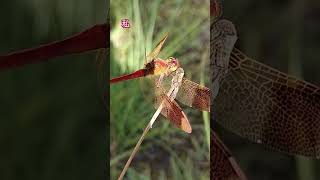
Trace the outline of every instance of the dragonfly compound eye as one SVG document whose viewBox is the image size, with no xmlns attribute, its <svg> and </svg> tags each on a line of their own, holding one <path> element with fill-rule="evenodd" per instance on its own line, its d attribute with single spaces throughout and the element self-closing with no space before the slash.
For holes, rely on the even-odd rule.
<svg viewBox="0 0 320 180">
<path fill-rule="evenodd" d="M 179 67 L 180 65 L 178 59 L 174 58 L 173 64 L 174 62 L 175 66 Z"/>
<path fill-rule="evenodd" d="M 171 57 L 169 58 L 171 63 L 173 64 L 177 64 L 177 62 L 176 58 Z"/>
</svg>

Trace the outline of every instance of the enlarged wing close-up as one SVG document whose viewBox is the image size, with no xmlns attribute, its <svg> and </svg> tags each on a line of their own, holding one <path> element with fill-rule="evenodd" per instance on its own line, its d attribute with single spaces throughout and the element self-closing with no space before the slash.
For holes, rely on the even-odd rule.
<svg viewBox="0 0 320 180">
<path fill-rule="evenodd" d="M 303 155 L 316 158 L 320 158 L 320 90 L 317 86 L 289 76 L 268 66 L 249 58 L 243 53 L 237 49 L 233 49 L 230 60 L 229 70 L 222 80 L 220 86 L 219 94 L 214 101 L 213 112 L 213 117 L 221 124 L 228 129 L 243 137 L 245 137 L 255 142 L 265 144 L 274 149 L 286 153 Z"/>
</svg>

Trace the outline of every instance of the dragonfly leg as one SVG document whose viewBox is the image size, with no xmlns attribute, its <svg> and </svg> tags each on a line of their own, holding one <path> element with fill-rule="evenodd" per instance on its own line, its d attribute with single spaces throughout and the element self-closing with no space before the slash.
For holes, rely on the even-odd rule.
<svg viewBox="0 0 320 180">
<path fill-rule="evenodd" d="M 159 78 L 156 82 L 156 86 L 158 89 L 161 85 L 164 77 L 164 74 L 161 74 Z"/>
<path fill-rule="evenodd" d="M 182 68 L 178 68 L 175 72 L 175 74 L 173 78 L 172 77 L 171 87 L 174 88 L 172 94 L 171 92 L 170 98 L 171 100 L 175 99 L 176 96 L 178 92 L 179 88 L 181 85 L 184 75 L 184 70 Z"/>
</svg>

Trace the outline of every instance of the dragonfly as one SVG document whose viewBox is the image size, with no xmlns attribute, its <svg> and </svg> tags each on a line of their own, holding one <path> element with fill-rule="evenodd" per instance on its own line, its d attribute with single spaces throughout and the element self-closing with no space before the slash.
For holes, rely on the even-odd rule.
<svg viewBox="0 0 320 180">
<path fill-rule="evenodd" d="M 156 79 L 152 85 L 155 93 L 155 107 L 158 107 L 161 103 L 163 106 L 161 113 L 164 116 L 174 125 L 179 128 L 188 133 L 192 133 L 192 129 L 188 119 L 184 113 L 181 108 L 175 100 L 170 100 L 166 93 L 175 80 L 178 87 L 174 95 L 178 101 L 190 107 L 198 109 L 202 111 L 210 111 L 210 97 L 211 93 L 210 89 L 206 87 L 187 79 L 183 77 L 184 73 L 177 58 L 171 57 L 164 59 L 159 58 L 158 56 L 168 36 L 168 33 L 166 33 L 156 46 L 146 57 L 147 62 L 142 69 L 140 69 L 132 73 L 110 79 L 110 84 L 117 83 L 147 76 L 152 77 Z"/>
<path fill-rule="evenodd" d="M 319 139 L 320 135 L 320 88 L 317 86 L 284 73 L 257 61 L 249 57 L 234 46 L 237 36 L 236 30 L 231 21 L 225 20 L 220 20 L 210 25 L 211 35 L 211 49 L 210 60 L 213 100 L 212 104 L 216 104 L 212 108 L 211 119 L 217 122 L 227 129 L 235 133 L 240 136 L 260 144 L 263 144 L 275 150 L 286 153 L 305 156 L 320 159 L 320 143 Z M 234 179 L 244 179 L 236 174 L 239 166 L 232 166 L 229 169 Z M 219 174 L 221 170 L 216 166 L 211 166 L 211 171 Z M 219 149 L 211 149 L 212 154 L 216 153 L 219 157 Z M 231 154 L 225 153 L 220 156 L 231 158 Z M 219 179 L 220 175 L 213 179 Z"/>
</svg>

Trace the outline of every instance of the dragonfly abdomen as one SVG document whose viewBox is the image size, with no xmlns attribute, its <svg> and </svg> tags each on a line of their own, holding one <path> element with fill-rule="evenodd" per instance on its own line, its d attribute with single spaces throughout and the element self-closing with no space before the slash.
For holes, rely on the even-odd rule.
<svg viewBox="0 0 320 180">
<path fill-rule="evenodd" d="M 130 74 L 125 75 L 115 78 L 114 78 L 110 80 L 110 84 L 111 84 L 123 81 L 134 79 L 146 76 L 148 72 L 146 69 L 142 69 L 138 70 Z"/>
</svg>

